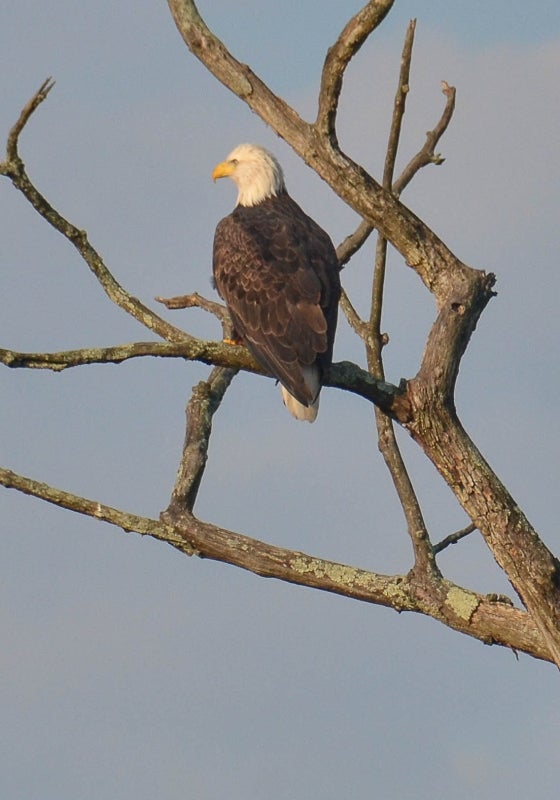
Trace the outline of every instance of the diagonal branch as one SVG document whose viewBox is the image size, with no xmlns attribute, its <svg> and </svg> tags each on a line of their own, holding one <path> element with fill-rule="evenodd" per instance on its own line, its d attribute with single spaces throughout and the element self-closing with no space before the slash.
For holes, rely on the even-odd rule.
<svg viewBox="0 0 560 800">
<path fill-rule="evenodd" d="M 18 119 L 11 129 L 8 136 L 6 150 L 6 162 L 17 162 L 19 159 L 18 144 L 19 146 L 19 137 L 32 114 L 46 98 L 55 85 L 55 81 L 49 76 L 43 83 L 32 97 L 23 108 Z"/>
<path fill-rule="evenodd" d="M 298 142 L 298 147 L 305 147 L 311 131 L 311 126 L 306 122 L 281 98 L 274 94 L 262 80 L 245 64 L 239 62 L 205 24 L 193 0 L 168 0 L 168 4 L 177 28 L 190 51 L 207 67 L 218 80 L 239 97 L 269 125 L 275 130 L 283 130 L 282 136 L 291 143 Z"/>
<path fill-rule="evenodd" d="M 195 551 L 188 546 L 183 537 L 174 532 L 172 527 L 162 522 L 122 511 L 93 500 L 85 498 L 19 474 L 0 466 L 0 485 L 40 499 L 53 505 L 112 524 L 127 532 L 134 532 L 144 535 L 148 535 L 169 543 L 180 549 L 188 555 L 192 555 Z"/>
<path fill-rule="evenodd" d="M 469 535 L 476 530 L 476 526 L 472 522 L 470 524 L 459 530 L 447 536 L 439 542 L 433 545 L 433 550 L 434 554 L 438 554 L 449 546 L 457 543 L 468 535 Z"/>
<path fill-rule="evenodd" d="M 455 105 L 456 90 L 443 81 L 442 90 L 447 99 L 443 112 L 434 129 L 426 134 L 426 140 L 423 146 L 412 158 L 392 185 L 392 194 L 398 197 L 421 169 L 431 164 L 440 165 L 446 160 L 440 155 L 435 154 L 435 148 L 448 127 L 452 117 Z M 346 237 L 337 248 L 337 257 L 342 268 L 362 246 L 375 228 L 366 220 L 362 220 L 354 232 Z"/>
<path fill-rule="evenodd" d="M 379 26 L 392 7 L 394 0 L 370 0 L 346 25 L 336 41 L 327 53 L 322 72 L 318 103 L 318 111 L 315 127 L 318 132 L 336 146 L 337 139 L 335 130 L 337 109 L 345 71 L 350 61 L 358 51 L 372 32 Z"/>
<path fill-rule="evenodd" d="M 168 514 L 187 512 L 192 513 L 207 462 L 209 442 L 211 437 L 213 416 L 219 408 L 227 390 L 238 371 L 221 367 L 215 367 L 208 378 L 195 386 L 187 406 L 187 425 L 184 446 L 175 484 L 168 510 Z"/>
<path fill-rule="evenodd" d="M 363 339 L 367 338 L 369 328 L 366 322 L 362 320 L 352 303 L 346 291 L 342 287 L 339 305 L 352 329 L 356 332 L 359 337 Z"/>
<path fill-rule="evenodd" d="M 200 308 L 216 316 L 223 324 L 229 321 L 229 315 L 224 304 L 209 300 L 196 292 L 189 294 L 171 297 L 171 298 L 156 297 L 155 300 L 163 304 L 169 309 L 173 310 L 190 308 Z"/>
<path fill-rule="evenodd" d="M 406 575 L 387 576 L 275 546 L 201 521 L 187 514 L 175 516 L 165 512 L 161 521 L 135 515 L 50 486 L 0 467 L 0 484 L 61 507 L 114 525 L 124 530 L 150 536 L 171 545 L 187 555 L 194 555 L 231 564 L 259 575 L 278 579 L 402 611 L 413 611 L 428 615 L 455 629 L 488 644 L 500 644 L 548 661 L 549 655 L 529 615 L 494 596 L 485 596 L 464 589 L 447 581 L 440 581 L 431 596 L 417 591 Z"/>
<path fill-rule="evenodd" d="M 442 92 L 446 98 L 446 104 L 439 120 L 434 129 L 427 133 L 424 145 L 405 167 L 401 174 L 392 187 L 393 194 L 398 197 L 421 168 L 432 164 L 440 166 L 445 160 L 441 155 L 435 153 L 435 148 L 446 131 L 452 118 L 455 109 L 456 89 L 449 85 L 445 80 L 441 84 Z"/>
<path fill-rule="evenodd" d="M 78 251 L 103 288 L 109 299 L 145 326 L 167 340 L 176 342 L 188 340 L 189 335 L 161 318 L 139 300 L 128 293 L 118 282 L 107 268 L 102 258 L 89 241 L 86 231 L 79 229 L 63 217 L 36 188 L 28 177 L 25 166 L 18 153 L 18 138 L 33 113 L 45 99 L 54 84 L 50 79 L 45 81 L 23 109 L 18 120 L 11 130 L 8 138 L 6 160 L 0 164 L 0 173 L 11 179 L 13 186 L 20 191 L 43 218 L 66 238 Z"/>
<path fill-rule="evenodd" d="M 394 101 L 392 118 L 386 153 L 382 183 L 383 187 L 388 191 L 392 190 L 395 165 L 398 151 L 402 127 L 406 106 L 406 101 L 409 91 L 411 62 L 416 26 L 416 20 L 412 19 L 408 25 L 401 55 L 401 66 Z"/>
<path fill-rule="evenodd" d="M 201 18 L 192 0 L 167 0 L 177 27 L 188 47 L 203 63 L 211 73 L 249 106 L 267 124 L 284 139 L 313 170 L 330 185 L 334 192 L 372 226 L 376 227 L 394 246 L 414 269 L 430 291 L 436 294 L 439 300 L 448 294 L 450 275 L 454 280 L 466 282 L 474 271 L 459 261 L 441 239 L 419 218 L 369 175 L 365 169 L 339 150 L 337 145 L 315 125 L 310 125 L 301 119 L 294 110 L 278 97 L 245 65 L 236 60 L 207 27 Z M 388 6 L 389 0 L 383 5 L 380 0 L 379 8 Z M 363 10 L 376 7 L 372 2 Z"/>
</svg>

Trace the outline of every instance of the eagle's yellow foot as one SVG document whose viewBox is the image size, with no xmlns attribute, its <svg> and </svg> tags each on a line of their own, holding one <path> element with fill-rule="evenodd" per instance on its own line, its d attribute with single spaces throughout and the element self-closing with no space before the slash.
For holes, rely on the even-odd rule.
<svg viewBox="0 0 560 800">
<path fill-rule="evenodd" d="M 222 340 L 224 344 L 226 344 L 235 346 L 239 346 L 243 343 L 241 338 L 225 338 Z"/>
</svg>

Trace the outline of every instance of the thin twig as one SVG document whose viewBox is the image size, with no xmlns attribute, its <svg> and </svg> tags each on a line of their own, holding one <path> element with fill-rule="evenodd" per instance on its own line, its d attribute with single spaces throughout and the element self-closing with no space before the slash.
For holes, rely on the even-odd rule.
<svg viewBox="0 0 560 800">
<path fill-rule="evenodd" d="M 451 122 L 455 106 L 456 88 L 451 86 L 445 81 L 441 81 L 442 91 L 446 98 L 446 104 L 439 120 L 434 129 L 426 134 L 426 140 L 424 145 L 405 167 L 399 177 L 393 184 L 393 194 L 398 197 L 416 174 L 424 167 L 430 164 L 441 165 L 445 159 L 440 155 L 435 153 L 435 148 Z"/>
<path fill-rule="evenodd" d="M 351 302 L 345 290 L 342 288 L 339 305 L 352 329 L 355 331 L 360 338 L 364 338 L 367 334 L 368 327 L 366 322 L 362 320 L 357 311 Z"/>
<path fill-rule="evenodd" d="M 8 136 L 6 151 L 6 162 L 15 161 L 19 159 L 18 147 L 19 137 L 29 118 L 36 109 L 46 98 L 56 83 L 51 77 L 48 77 L 33 96 L 23 108 L 18 119 L 11 129 Z"/>
<path fill-rule="evenodd" d="M 222 326 L 223 338 L 231 340 L 233 337 L 233 325 L 227 308 L 222 304 L 208 299 L 197 293 L 190 294 L 168 298 L 156 297 L 155 300 L 163 304 L 169 309 L 199 308 L 213 314 L 220 322 Z"/>
<path fill-rule="evenodd" d="M 427 575 L 432 579 L 441 577 L 435 560 L 427 529 L 419 502 L 399 447 L 391 418 L 384 413 L 382 409 L 376 406 L 375 415 L 378 434 L 378 446 L 388 469 L 404 513 L 415 556 L 415 567 L 424 579 Z M 375 327 L 367 343 L 367 356 L 369 369 L 378 378 L 383 379 L 384 373 L 382 358 L 382 348 L 383 340 L 379 328 Z M 379 236 L 376 250 L 375 273 L 386 265 L 387 240 Z"/>
<path fill-rule="evenodd" d="M 410 71 L 416 26 L 416 20 L 412 19 L 408 25 L 403 46 L 398 84 L 394 100 L 392 119 L 386 153 L 382 184 L 385 189 L 392 189 L 394 171 L 397 155 L 410 82 Z"/>
<path fill-rule="evenodd" d="M 452 118 L 455 105 L 456 90 L 443 81 L 442 90 L 447 99 L 443 112 L 434 129 L 426 134 L 426 140 L 423 146 L 412 158 L 392 185 L 392 192 L 396 197 L 400 196 L 406 187 L 421 169 L 431 164 L 440 165 L 446 160 L 440 155 L 434 152 L 439 141 L 447 129 Z M 352 257 L 363 245 L 375 228 L 363 219 L 354 232 L 346 237 L 337 248 L 337 256 L 342 269 Z"/>
<path fill-rule="evenodd" d="M 196 307 L 207 311 L 217 317 L 222 323 L 228 315 L 226 307 L 223 304 L 210 300 L 196 292 L 188 294 L 166 298 L 158 296 L 154 298 L 157 302 L 164 304 L 169 309 L 183 309 Z"/>
<path fill-rule="evenodd" d="M 352 257 L 363 245 L 374 229 L 366 220 L 362 220 L 354 232 L 350 234 L 340 243 L 336 249 L 337 256 L 341 270 Z"/>
<path fill-rule="evenodd" d="M 415 567 L 423 577 L 429 576 L 432 580 L 441 577 L 434 556 L 420 505 L 395 436 L 392 420 L 379 409 L 375 407 L 375 415 L 378 434 L 378 444 L 401 504 L 414 550 Z M 370 335 L 365 340 L 368 366 L 373 375 L 379 379 L 384 380 L 384 370 L 382 353 L 383 341 L 381 325 L 387 254 L 387 240 L 380 235 L 377 240 L 372 287 L 372 297 L 369 324 Z M 392 120 L 388 141 L 383 176 L 383 185 L 386 190 L 391 189 L 408 91 L 416 20 L 411 20 L 407 29 L 401 59 L 401 67 L 394 102 Z"/>
<path fill-rule="evenodd" d="M 410 73 L 416 21 L 412 19 L 408 26 L 403 46 L 398 83 L 394 101 L 392 119 L 386 153 L 383 175 L 383 188 L 392 191 L 393 177 L 406 105 L 406 100 L 409 91 Z M 370 322 L 372 333 L 380 336 L 381 317 L 386 267 L 386 244 L 378 247 L 373 280 Z M 382 370 L 381 351 L 379 347 L 377 368 Z M 382 373 L 377 376 L 382 378 Z"/>
<path fill-rule="evenodd" d="M 384 187 L 391 186 L 392 178 L 404 112 L 406 98 L 409 88 L 409 79 L 411 58 L 415 27 L 415 19 L 409 23 L 403 49 L 398 86 L 395 98 L 390 132 L 384 171 L 383 183 Z M 378 311 L 380 316 L 381 310 L 385 264 L 385 258 L 377 259 L 373 287 L 374 295 L 369 325 L 359 317 L 345 292 L 341 297 L 341 307 L 346 316 L 349 323 L 364 342 L 369 338 L 369 334 L 377 329 L 379 321 L 372 318 Z M 357 250 L 363 245 L 373 229 L 364 219 L 355 231 L 342 242 L 337 249 L 337 255 L 341 268 Z M 376 376 L 382 378 L 382 373 Z"/>
<path fill-rule="evenodd" d="M 21 133 L 33 113 L 47 96 L 54 83 L 48 78 L 23 109 L 18 120 L 12 128 L 7 140 L 7 160 L 0 165 L 0 173 L 10 178 L 13 184 L 26 198 L 41 216 L 67 239 L 78 251 L 99 282 L 106 294 L 112 301 L 142 324 L 166 340 L 176 342 L 189 340 L 189 335 L 161 318 L 122 287 L 107 268 L 102 258 L 89 241 L 86 231 L 79 229 L 63 217 L 36 188 L 28 177 L 25 167 L 18 153 L 18 141 Z"/>
<path fill-rule="evenodd" d="M 477 529 L 473 523 L 470 523 L 469 525 L 447 536 L 437 544 L 433 545 L 433 551 L 435 555 L 439 553 L 449 546 L 455 544 Z"/>
</svg>

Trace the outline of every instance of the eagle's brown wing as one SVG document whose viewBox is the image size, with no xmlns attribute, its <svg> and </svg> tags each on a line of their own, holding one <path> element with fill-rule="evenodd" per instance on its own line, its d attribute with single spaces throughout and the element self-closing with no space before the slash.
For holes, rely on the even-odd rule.
<svg viewBox="0 0 560 800">
<path fill-rule="evenodd" d="M 217 290 L 226 303 L 237 332 L 258 361 L 301 403 L 308 406 L 315 400 L 304 379 L 302 367 L 318 364 L 321 373 L 330 367 L 336 322 L 340 287 L 338 262 L 330 237 L 286 194 L 268 199 L 253 207 L 238 207 L 218 224 L 215 235 L 213 271 Z"/>
</svg>

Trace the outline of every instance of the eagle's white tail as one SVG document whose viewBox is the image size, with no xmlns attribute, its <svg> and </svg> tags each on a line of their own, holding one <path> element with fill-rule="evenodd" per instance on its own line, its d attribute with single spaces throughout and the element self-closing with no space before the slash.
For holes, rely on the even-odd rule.
<svg viewBox="0 0 560 800">
<path fill-rule="evenodd" d="M 315 399 L 310 406 L 305 406 L 289 393 L 287 389 L 282 385 L 281 388 L 284 404 L 292 415 L 297 419 L 309 422 L 313 422 L 317 417 L 319 406 L 319 394 L 321 386 L 319 368 L 315 365 L 302 367 L 302 371 L 304 375 L 305 382 Z"/>
</svg>

